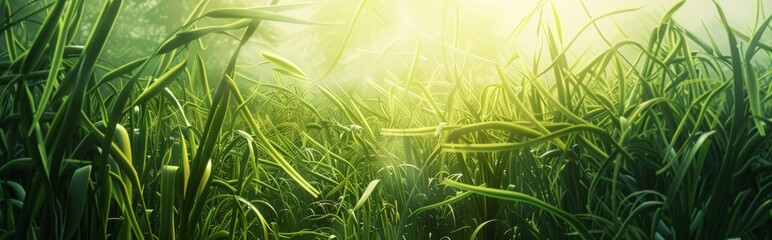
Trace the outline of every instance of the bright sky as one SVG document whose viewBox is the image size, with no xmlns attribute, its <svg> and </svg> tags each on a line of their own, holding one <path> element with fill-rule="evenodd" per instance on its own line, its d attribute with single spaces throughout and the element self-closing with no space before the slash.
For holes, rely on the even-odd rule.
<svg viewBox="0 0 772 240">
<path fill-rule="evenodd" d="M 368 0 L 352 40 L 339 65 L 340 71 L 359 71 L 381 51 L 392 44 L 394 53 L 382 59 L 383 68 L 387 68 L 399 77 L 405 75 L 398 69 L 407 69 L 420 38 L 422 62 L 446 66 L 460 63 L 458 58 L 472 58 L 471 66 L 484 65 L 479 63 L 504 63 L 514 55 L 519 55 L 524 62 L 531 62 L 537 52 L 548 53 L 547 48 L 539 49 L 547 38 L 543 35 L 536 37 L 537 26 L 555 28 L 552 11 L 553 7 L 557 13 L 563 33 L 563 48 L 589 20 L 588 14 L 595 17 L 618 10 L 640 8 L 635 11 L 622 13 L 596 22 L 598 28 L 611 43 L 626 39 L 645 42 L 654 26 L 665 12 L 676 4 L 676 0 L 585 0 L 586 12 L 579 0 L 419 0 Z M 702 39 L 707 39 L 707 27 L 719 45 L 725 44 L 726 35 L 719 24 L 717 10 L 711 0 L 688 0 L 674 16 L 677 22 Z M 306 59 L 319 59 L 311 53 L 329 51 L 320 58 L 333 58 L 330 49 L 336 50 L 343 38 L 324 43 L 312 42 L 310 47 L 296 41 L 288 41 L 277 50 L 279 54 L 297 62 L 314 76 L 319 74 L 320 66 L 312 66 Z M 335 19 L 313 19 L 346 23 L 335 27 L 301 26 L 287 26 L 281 28 L 303 36 L 307 30 L 329 32 L 326 37 L 344 36 L 358 1 L 340 1 L 335 8 L 321 11 L 336 11 Z M 747 32 L 754 24 L 757 0 L 718 0 L 731 25 L 740 31 Z M 592 55 L 608 48 L 593 27 L 585 31 L 571 47 L 570 57 L 588 51 Z M 538 2 L 546 2 L 516 36 L 508 37 Z M 770 15 L 772 4 L 766 4 L 760 20 Z M 298 12 L 297 16 L 318 18 L 319 16 Z M 457 56 L 449 61 L 448 50 Z M 298 49 L 308 49 L 311 51 L 298 51 Z"/>
</svg>

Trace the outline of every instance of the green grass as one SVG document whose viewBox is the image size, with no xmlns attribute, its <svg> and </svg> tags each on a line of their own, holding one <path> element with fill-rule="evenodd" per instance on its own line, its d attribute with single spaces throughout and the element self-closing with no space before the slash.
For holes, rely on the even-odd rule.
<svg viewBox="0 0 772 240">
<path fill-rule="evenodd" d="M 21 4 L 1 1 L 3 44 L 0 57 L 0 239 L 501 239 L 707 239 L 770 239 L 772 204 L 772 144 L 768 134 L 772 127 L 772 72 L 768 62 L 755 60 L 772 56 L 767 36 L 772 17 L 757 13 L 757 22 L 746 33 L 728 24 L 721 7 L 715 4 L 725 31 L 702 40 L 671 19 L 683 1 L 663 15 L 645 43 L 632 40 L 612 41 L 604 52 L 582 55 L 586 63 L 573 63 L 568 53 L 577 37 L 565 38 L 558 15 L 533 14 L 554 6 L 542 3 L 523 21 L 553 21 L 537 32 L 549 59 L 535 61 L 521 68 L 507 63 L 493 65 L 499 78 L 484 85 L 471 84 L 466 63 L 436 68 L 428 81 L 417 77 L 423 42 L 419 41 L 402 69 L 386 69 L 387 78 L 365 75 L 361 84 L 372 90 L 368 95 L 325 81 L 340 63 L 362 14 L 368 14 L 368 1 L 361 1 L 344 27 L 347 32 L 331 63 L 318 79 L 288 59 L 268 50 L 247 53 L 243 47 L 262 30 L 262 21 L 329 26 L 328 22 L 289 16 L 283 12 L 327 3 L 271 3 L 271 7 L 214 9 L 202 0 L 183 24 L 147 57 L 111 64 L 103 55 L 125 1 L 106 1 L 84 44 L 75 40 L 81 29 L 85 0 L 24 2 L 25 14 L 16 14 Z M 188 47 L 223 31 L 234 35 L 239 42 L 217 79 L 209 79 L 213 66 Z M 243 75 L 236 63 L 243 54 L 259 54 L 275 71 L 273 82 Z M 582 30 L 604 35 L 595 22 L 633 10 L 618 10 L 592 19 Z M 727 38 L 729 46 L 717 46 L 714 38 Z M 210 19 L 221 19 L 225 25 L 205 24 Z M 520 25 L 511 34 L 521 34 Z"/>
</svg>

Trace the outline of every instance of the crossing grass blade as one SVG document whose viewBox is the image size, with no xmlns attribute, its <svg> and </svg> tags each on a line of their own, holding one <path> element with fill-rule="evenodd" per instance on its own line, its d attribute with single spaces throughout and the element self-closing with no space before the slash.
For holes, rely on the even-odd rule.
<svg viewBox="0 0 772 240">
<path fill-rule="evenodd" d="M 252 21 L 248 19 L 242 19 L 229 24 L 224 25 L 216 26 L 203 27 L 192 30 L 177 33 L 174 37 L 166 41 L 158 50 L 158 54 L 166 53 L 178 48 L 211 33 L 226 31 L 226 30 L 239 29 L 245 27 Z"/>
<path fill-rule="evenodd" d="M 289 163 L 281 153 L 272 145 L 270 140 L 265 135 L 256 120 L 252 116 L 251 111 L 247 108 L 241 108 L 242 116 L 247 119 L 247 123 L 256 136 L 258 141 L 263 144 L 262 146 L 268 153 L 281 167 L 286 172 L 310 194 L 315 198 L 321 193 L 301 176 Z M 242 106 L 245 102 L 233 80 L 228 77 L 226 80 L 230 90 L 234 92 L 236 103 Z"/>
<path fill-rule="evenodd" d="M 455 202 L 465 199 L 473 194 L 475 192 L 467 191 L 445 200 L 444 201 L 429 205 L 424 206 L 417 209 L 409 215 L 412 216 L 428 210 L 444 206 L 449 205 Z"/>
<path fill-rule="evenodd" d="M 548 212 L 563 220 L 571 226 L 582 239 L 593 239 L 589 232 L 580 221 L 570 214 L 554 206 L 528 195 L 517 192 L 502 190 L 465 184 L 449 179 L 445 179 L 442 184 L 448 185 L 463 190 L 499 199 L 524 203 L 535 206 Z"/>
<path fill-rule="evenodd" d="M 57 1 L 52 10 L 48 15 L 42 25 L 40 30 L 38 31 L 34 41 L 30 49 L 26 52 L 26 56 L 22 64 L 22 73 L 26 74 L 28 73 L 37 66 L 43 57 L 45 49 L 53 37 L 55 33 L 62 31 L 64 29 L 60 28 L 59 29 L 60 19 L 64 11 L 66 1 Z M 52 46 L 57 43 L 53 43 Z"/>
<path fill-rule="evenodd" d="M 331 23 L 307 20 L 302 19 L 274 13 L 269 11 L 258 9 L 230 8 L 225 9 L 218 9 L 207 12 L 204 16 L 214 18 L 243 18 L 255 20 L 262 20 L 289 23 L 309 25 L 336 25 L 335 23 Z"/>
<path fill-rule="evenodd" d="M 722 30 L 709 30 L 707 36 L 674 18 L 688 6 L 681 0 L 665 10 L 643 40 L 617 23 L 619 15 L 634 14 L 632 9 L 615 10 L 593 17 L 591 4 L 581 4 L 588 21 L 568 37 L 570 18 L 558 11 L 563 6 L 539 0 L 518 23 L 502 22 L 515 48 L 498 48 L 499 40 L 482 38 L 489 25 L 478 25 L 467 35 L 469 12 L 460 1 L 437 7 L 434 15 L 414 16 L 412 3 L 310 1 L 235 8 L 226 3 L 203 0 L 194 5 L 180 4 L 189 14 L 168 19 L 167 39 L 157 39 L 152 47 L 132 43 L 127 53 L 117 47 L 136 22 L 120 0 L 105 1 L 100 11 L 82 0 L 57 1 L 1 0 L 4 49 L 0 49 L 0 185 L 0 239 L 253 239 L 311 238 L 334 239 L 561 239 L 565 238 L 602 239 L 768 239 L 770 175 L 770 80 L 768 30 L 772 17 L 765 16 L 759 0 L 751 30 L 729 25 L 731 15 L 753 15 L 717 9 Z M 323 69 L 305 69 L 309 61 L 276 54 L 290 44 L 310 42 L 332 45 Z M 280 25 L 260 26 L 262 20 L 280 23 L 304 24 L 297 35 L 284 35 Z M 344 27 L 305 18 L 325 19 L 337 13 L 351 20 Z M 599 37 L 602 45 L 580 44 L 585 37 Z M 357 48 L 351 62 L 341 60 L 354 44 Z M 327 3 L 336 10 L 349 3 L 351 12 L 331 13 Z M 520 40 L 535 39 L 533 48 L 520 48 Z M 219 74 L 214 90 L 208 84 L 213 70 Z M 219 60 L 221 49 L 234 54 L 225 62 Z M 413 31 L 439 22 L 431 32 Z M 240 63 L 257 59 L 266 60 L 250 67 Z M 222 43 L 231 37 L 239 41 L 235 47 Z M 620 32 L 601 27 L 609 20 Z M 339 36 L 327 35 L 333 29 L 347 31 Z M 712 37 L 726 33 L 727 44 Z M 274 71 L 261 71 L 264 63 Z"/>
<path fill-rule="evenodd" d="M 754 123 L 756 124 L 756 128 L 759 132 L 761 136 L 765 136 L 765 132 L 763 122 L 758 118 L 764 118 L 765 114 L 762 110 L 762 103 L 760 99 L 760 91 L 759 80 L 756 75 L 753 65 L 749 64 L 753 59 L 755 54 L 759 51 L 763 34 L 770 24 L 772 20 L 772 16 L 769 16 L 754 33 L 752 38 L 748 44 L 747 50 L 745 54 L 745 60 L 744 58 L 745 65 L 746 89 L 747 87 L 748 100 L 753 118 Z"/>
<path fill-rule="evenodd" d="M 165 73 L 149 85 L 134 101 L 131 106 L 143 105 L 149 100 L 159 94 L 162 93 L 163 89 L 170 85 L 176 78 L 179 74 L 183 72 L 187 64 L 187 60 L 183 60 L 183 61 L 170 69 Z"/>
</svg>

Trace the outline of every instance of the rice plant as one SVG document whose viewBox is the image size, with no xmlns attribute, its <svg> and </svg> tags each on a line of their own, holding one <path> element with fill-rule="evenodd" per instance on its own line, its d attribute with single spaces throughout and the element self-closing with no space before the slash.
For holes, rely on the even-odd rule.
<svg viewBox="0 0 772 240">
<path fill-rule="evenodd" d="M 540 40 L 530 54 L 507 56 L 503 62 L 475 54 L 459 42 L 462 19 L 457 1 L 437 7 L 450 25 L 439 40 L 420 34 L 399 34 L 365 61 L 346 60 L 357 50 L 357 35 L 371 34 L 367 19 L 377 19 L 394 32 L 400 27 L 387 15 L 390 2 L 366 1 L 272 2 L 245 7 L 227 6 L 205 0 L 195 2 L 182 22 L 153 47 L 136 50 L 146 55 L 115 53 L 119 29 L 128 1 L 105 0 L 97 11 L 85 0 L 2 1 L 0 81 L 0 239 L 574 239 L 769 239 L 772 213 L 772 142 L 768 137 L 772 127 L 772 47 L 769 42 L 771 17 L 760 0 L 754 9 L 753 26 L 732 26 L 720 3 L 711 8 L 722 28 L 703 37 L 674 19 L 686 1 L 680 1 L 664 11 L 642 41 L 629 37 L 610 42 L 610 33 L 596 25 L 614 16 L 632 14 L 636 9 L 615 10 L 593 17 L 581 1 L 590 20 L 568 36 L 556 1 L 539 1 L 513 28 L 509 37 L 520 35 L 529 23 L 538 23 L 531 37 Z M 293 59 L 256 43 L 282 26 L 294 26 L 300 33 L 291 37 L 333 43 L 319 69 L 311 69 L 316 60 Z M 601 51 L 576 54 L 581 36 L 595 34 L 607 44 Z M 309 29 L 337 29 L 343 36 L 311 35 Z M 221 62 L 206 48 L 211 47 L 226 52 Z M 326 21 L 324 15 L 344 15 L 345 22 Z"/>
</svg>

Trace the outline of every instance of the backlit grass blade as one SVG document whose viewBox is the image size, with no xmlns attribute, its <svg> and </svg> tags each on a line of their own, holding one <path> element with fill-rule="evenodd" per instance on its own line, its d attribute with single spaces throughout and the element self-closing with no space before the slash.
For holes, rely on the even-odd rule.
<svg viewBox="0 0 772 240">
<path fill-rule="evenodd" d="M 488 224 L 497 221 L 501 221 L 497 219 L 490 219 L 492 220 L 488 220 L 479 224 L 472 233 L 469 238 L 471 240 L 476 240 L 478 235 L 482 229 L 484 227 Z"/>
<path fill-rule="evenodd" d="M 260 55 L 262 56 L 267 60 L 275 65 L 277 70 L 278 70 L 283 74 L 302 80 L 308 80 L 307 75 L 296 65 L 287 59 L 269 51 L 260 51 Z"/>
<path fill-rule="evenodd" d="M 194 21 L 199 18 L 205 9 L 209 2 L 209 0 L 201 0 L 191 12 L 187 19 L 186 20 L 184 25 L 186 26 Z"/>
<path fill-rule="evenodd" d="M 237 201 L 237 204 L 243 205 L 247 206 L 250 211 L 255 213 L 257 215 L 262 227 L 263 233 L 263 235 L 265 239 L 269 239 L 268 236 L 269 227 L 268 224 L 263 215 L 253 204 L 242 197 L 233 195 L 235 196 L 231 196 Z"/>
<path fill-rule="evenodd" d="M 459 125 L 446 125 L 441 128 L 437 127 L 439 126 L 402 129 L 382 128 L 380 134 L 386 136 L 414 136 L 431 135 L 436 133 L 438 129 L 442 132 L 443 131 L 452 131 L 465 126 Z"/>
<path fill-rule="evenodd" d="M 450 152 L 490 152 L 509 151 L 519 149 L 548 141 L 563 136 L 584 131 L 596 133 L 600 137 L 608 142 L 615 145 L 615 141 L 609 136 L 605 130 L 593 126 L 581 125 L 576 125 L 571 127 L 570 127 L 547 134 L 527 141 L 514 143 L 472 143 L 468 144 L 458 143 L 446 143 L 442 144 L 443 151 Z"/>
<path fill-rule="evenodd" d="M 243 159 L 247 159 L 248 157 L 248 163 L 252 165 L 251 166 L 254 173 L 254 179 L 255 181 L 259 181 L 258 173 L 259 169 L 257 165 L 256 161 L 255 153 L 253 145 L 254 140 L 251 135 L 250 136 L 247 132 L 240 130 L 235 131 L 243 138 L 246 140 L 247 144 L 248 155 L 247 158 L 243 158 Z M 246 180 L 243 176 L 247 174 L 242 174 L 241 181 L 246 181 Z M 242 188 L 240 189 L 243 189 L 246 184 L 241 184 Z M 247 163 L 243 163 L 245 167 Z"/>
<path fill-rule="evenodd" d="M 248 25 L 252 21 L 248 19 L 243 19 L 229 24 L 217 26 L 203 27 L 192 30 L 177 33 L 174 37 L 166 41 L 158 50 L 158 54 L 163 54 L 187 44 L 204 36 L 211 33 L 224 31 L 229 30 L 242 28 Z"/>
<path fill-rule="evenodd" d="M 361 0 L 358 5 L 355 13 L 352 18 L 351 22 L 347 30 L 347 32 L 341 45 L 330 65 L 322 76 L 318 81 L 323 79 L 327 77 L 337 65 L 340 61 L 344 53 L 350 42 L 353 35 L 355 29 L 359 21 L 360 16 L 368 0 Z"/>
<path fill-rule="evenodd" d="M 766 114 L 762 110 L 762 104 L 760 98 L 760 93 L 759 80 L 756 75 L 754 68 L 751 64 L 745 64 L 745 75 L 746 85 L 748 97 L 748 102 L 752 115 L 752 120 L 754 121 L 757 130 L 761 136 L 765 136 L 764 122 L 760 118 L 764 118 Z"/>
<path fill-rule="evenodd" d="M 764 118 L 765 114 L 762 110 L 762 104 L 760 98 L 760 91 L 759 80 L 756 75 L 753 65 L 750 63 L 757 52 L 761 43 L 760 41 L 765 31 L 769 27 L 772 16 L 769 16 L 754 34 L 753 37 L 749 43 L 745 56 L 745 63 L 746 85 L 749 103 L 751 112 L 754 117 L 753 119 L 756 125 L 756 128 L 759 132 L 761 136 L 766 136 L 763 124 L 764 123 L 757 118 Z"/>
<path fill-rule="evenodd" d="M 562 58 L 570 49 L 577 40 L 581 34 L 584 31 L 591 26 L 594 26 L 595 22 L 605 18 L 611 17 L 611 16 L 627 12 L 633 12 L 641 8 L 632 8 L 630 9 L 625 9 L 613 11 L 600 15 L 592 19 L 581 27 L 577 32 L 578 32 L 564 47 L 564 49 L 558 54 L 553 57 L 553 61 L 542 71 L 535 75 L 535 77 L 539 77 L 549 71 L 557 65 Z"/>
<path fill-rule="evenodd" d="M 158 78 L 145 89 L 137 98 L 132 104 L 132 106 L 143 105 L 149 100 L 162 92 L 164 88 L 165 88 L 173 82 L 180 73 L 184 70 L 188 60 L 183 60 L 183 61 L 169 70 Z"/>
<path fill-rule="evenodd" d="M 337 25 L 334 23 L 330 23 L 315 21 L 301 19 L 284 15 L 277 14 L 273 12 L 263 10 L 255 9 L 231 8 L 227 8 L 225 9 L 218 9 L 207 12 L 204 16 L 215 18 L 245 18 L 255 20 L 263 20 L 290 23 L 309 25 Z"/>
<path fill-rule="evenodd" d="M 42 109 L 46 109 L 46 107 L 49 103 L 51 95 L 54 93 L 54 86 L 57 84 L 52 84 L 58 80 L 57 78 L 60 72 L 59 70 L 62 64 L 65 45 L 64 38 L 64 30 L 65 28 L 62 24 L 57 25 L 55 41 L 51 44 L 54 49 L 52 56 L 50 56 L 51 63 L 49 69 L 48 75 L 46 79 L 47 84 L 46 84 L 39 102 L 37 109 L 40 109 L 36 113 L 34 117 L 33 122 L 38 123 L 42 115 L 46 111 L 42 111 Z"/>
<path fill-rule="evenodd" d="M 520 99 L 518 95 L 514 90 L 514 88 L 506 77 L 503 71 L 500 67 L 497 67 L 497 71 L 499 79 L 504 87 L 507 96 L 511 101 L 515 103 L 516 109 L 520 110 L 527 120 L 537 127 L 537 130 L 544 134 L 550 133 L 543 125 L 540 121 L 536 119 L 532 113 L 526 108 L 524 103 Z M 554 142 L 561 148 L 565 148 L 565 144 L 559 138 Z"/>
<path fill-rule="evenodd" d="M 270 140 L 268 139 L 260 128 L 258 122 L 253 118 L 250 109 L 245 107 L 241 109 L 242 116 L 247 120 L 247 123 L 256 136 L 259 143 L 263 144 L 262 146 L 268 153 L 281 167 L 287 173 L 308 192 L 314 197 L 318 196 L 320 192 L 303 178 L 286 160 L 282 154 L 272 145 Z M 228 77 L 226 80 L 230 90 L 234 92 L 234 96 L 237 103 L 242 106 L 245 102 L 233 80 Z"/>
<path fill-rule="evenodd" d="M 544 135 L 537 131 L 519 124 L 507 122 L 480 122 L 482 123 L 468 124 L 470 125 L 461 126 L 449 134 L 447 138 L 447 142 L 455 142 L 464 135 L 474 132 L 478 131 L 489 130 L 498 130 L 505 131 L 512 134 L 519 136 L 534 138 L 539 137 Z"/>
<path fill-rule="evenodd" d="M 125 64 L 110 71 L 102 76 L 98 83 L 89 90 L 89 92 L 92 92 L 102 84 L 109 82 L 109 81 L 130 73 L 138 67 L 139 67 L 149 58 L 140 58 Z"/>
<path fill-rule="evenodd" d="M 350 210 L 352 213 L 361 208 L 364 204 L 370 197 L 375 188 L 378 184 L 380 181 L 380 179 L 377 179 L 370 182 L 363 193 L 362 194 L 354 207 Z"/>
<path fill-rule="evenodd" d="M 417 209 L 410 214 L 411 217 L 424 211 L 444 206 L 449 205 L 455 202 L 465 199 L 473 194 L 475 192 L 467 191 L 452 197 L 440 202 L 429 205 L 424 206 Z"/>
<path fill-rule="evenodd" d="M 730 28 L 725 15 L 722 9 L 717 2 L 714 2 L 715 5 L 720 17 L 721 22 L 725 28 L 729 43 L 731 61 L 732 69 L 734 97 L 734 115 L 732 126 L 734 128 L 732 132 L 738 137 L 741 125 L 747 118 L 746 108 L 747 104 L 744 100 L 746 96 L 743 90 L 744 78 L 743 73 L 743 69 L 739 51 L 736 39 Z"/>
<path fill-rule="evenodd" d="M 698 138 L 694 144 L 689 151 L 688 154 L 683 157 L 683 162 L 678 164 L 679 168 L 675 171 L 674 179 L 669 187 L 671 189 L 668 193 L 668 199 L 672 199 L 681 189 L 680 188 L 681 184 L 686 177 L 687 172 L 692 165 L 692 161 L 694 161 L 696 156 L 698 152 L 704 145 L 709 146 L 711 141 L 707 138 L 715 133 L 715 131 L 711 131 L 701 134 Z M 666 170 L 674 162 L 670 162 L 670 163 L 661 169 L 657 171 L 657 174 L 660 174 Z M 675 159 L 672 161 L 676 161 Z"/>
<path fill-rule="evenodd" d="M 138 188 L 141 186 L 139 176 L 132 162 L 132 155 L 129 135 L 127 130 L 120 124 L 116 124 L 113 136 L 109 138 L 111 143 L 109 150 L 104 152 L 116 163 L 121 171 L 127 178 L 128 182 L 125 186 Z M 104 134 L 105 126 L 100 122 L 97 127 L 89 123 L 88 126 L 92 132 L 94 134 L 103 142 L 108 141 Z"/>
<path fill-rule="evenodd" d="M 250 8 L 250 9 L 254 9 L 273 12 L 280 12 L 294 10 L 303 8 L 323 3 L 328 2 L 325 0 L 321 0 L 323 1 L 316 1 L 298 2 L 283 4 L 269 5 Z"/>
<path fill-rule="evenodd" d="M 186 143 L 184 136 L 181 133 L 179 142 L 175 142 L 172 146 L 171 160 L 169 164 L 174 165 L 180 168 L 177 172 L 181 182 L 180 183 L 182 188 L 180 192 L 181 197 L 185 195 L 187 187 L 190 177 L 190 168 L 189 164 L 188 153 Z"/>
<path fill-rule="evenodd" d="M 208 105 L 213 104 L 211 90 L 209 84 L 205 64 L 203 60 L 200 55 L 196 55 L 194 62 L 196 73 L 194 74 L 198 79 L 201 85 L 201 90 L 206 97 L 208 101 Z"/>
<path fill-rule="evenodd" d="M 561 219 L 570 225 L 582 239 L 593 239 L 591 234 L 579 220 L 570 214 L 556 207 L 531 196 L 519 192 L 509 191 L 491 188 L 475 186 L 462 183 L 449 179 L 444 179 L 443 184 L 463 190 L 486 196 L 504 200 L 519 202 L 525 203 L 546 211 L 555 216 Z"/>
</svg>

